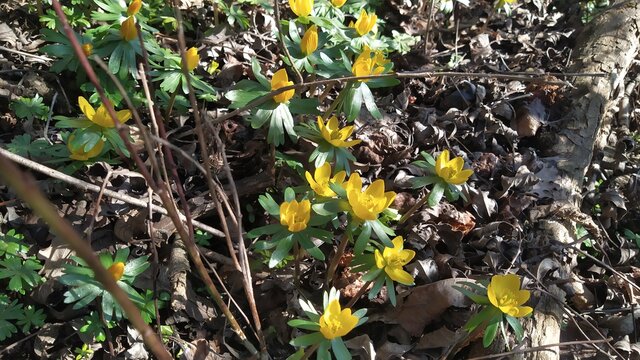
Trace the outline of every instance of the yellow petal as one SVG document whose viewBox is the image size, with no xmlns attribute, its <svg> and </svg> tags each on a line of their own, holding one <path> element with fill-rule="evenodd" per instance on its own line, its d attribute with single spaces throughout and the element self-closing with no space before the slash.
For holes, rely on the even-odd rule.
<svg viewBox="0 0 640 360">
<path fill-rule="evenodd" d="M 125 265 L 123 262 L 117 262 L 113 264 L 106 270 L 113 276 L 113 277 L 115 281 L 119 281 L 122 277 L 124 273 Z"/>
<path fill-rule="evenodd" d="M 126 123 L 132 116 L 132 114 L 130 110 L 121 110 L 117 112 L 116 113 L 117 117 L 119 122 L 122 124 Z"/>
<path fill-rule="evenodd" d="M 325 314 L 328 315 L 339 315 L 341 312 L 341 306 L 338 300 L 334 299 L 335 300 L 330 301 L 326 309 L 325 310 Z"/>
<path fill-rule="evenodd" d="M 334 175 L 333 179 L 332 177 L 332 182 L 341 185 L 344 183 L 344 179 L 346 178 L 346 172 L 343 170 Z"/>
<path fill-rule="evenodd" d="M 397 236 L 392 240 L 393 248 L 396 250 L 402 250 L 403 248 L 404 241 L 402 236 Z"/>
<path fill-rule="evenodd" d="M 288 75 L 285 69 L 281 69 L 274 73 L 274 74 L 271 80 L 272 88 L 272 90 L 276 90 L 278 88 L 274 88 L 274 84 L 277 84 L 289 82 Z"/>
<path fill-rule="evenodd" d="M 382 269 L 386 266 L 386 263 L 383 256 L 377 248 L 374 253 L 375 259 L 375 261 L 377 268 Z"/>
<path fill-rule="evenodd" d="M 375 180 L 365 191 L 365 195 L 366 194 L 375 198 L 378 200 L 383 200 L 384 198 L 384 180 L 380 179 L 377 179 L 379 180 Z"/>
<path fill-rule="evenodd" d="M 414 281 L 413 277 L 407 272 L 400 267 L 396 267 L 386 266 L 385 271 L 392 280 L 405 285 L 413 285 Z"/>
<path fill-rule="evenodd" d="M 487 287 L 487 296 L 490 302 L 493 306 L 497 307 L 499 306 L 493 284 L 493 279 L 492 281 Z"/>
<path fill-rule="evenodd" d="M 101 104 L 97 110 L 93 118 L 91 121 L 96 124 L 102 127 L 107 128 L 113 128 L 114 126 L 113 120 L 111 118 L 104 104 Z"/>
<path fill-rule="evenodd" d="M 318 183 L 314 180 L 311 174 L 307 171 L 305 173 L 305 177 L 309 184 L 312 189 L 317 192 L 316 189 L 318 187 Z"/>
<path fill-rule="evenodd" d="M 517 309 L 517 310 L 516 314 L 512 315 L 514 317 L 523 317 L 529 315 L 533 310 L 533 308 L 528 306 L 523 306 L 515 308 Z"/>
<path fill-rule="evenodd" d="M 331 176 L 331 165 L 327 162 L 326 162 L 321 166 L 315 170 L 315 178 L 320 182 L 328 182 Z"/>
<path fill-rule="evenodd" d="M 385 205 L 384 208 L 388 208 L 393 202 L 396 196 L 396 193 L 392 191 L 388 192 L 387 191 L 384 195 L 386 199 Z"/>
<path fill-rule="evenodd" d="M 402 250 L 398 255 L 398 257 L 400 262 L 403 266 L 409 263 L 415 256 L 415 251 L 411 250 Z"/>
<path fill-rule="evenodd" d="M 463 157 L 455 157 L 455 158 L 451 160 L 448 164 L 448 167 L 453 169 L 456 173 L 457 172 L 461 171 L 464 165 L 464 160 L 461 158 Z"/>
<path fill-rule="evenodd" d="M 87 119 L 92 120 L 94 116 L 96 111 L 95 110 L 84 97 L 80 96 L 78 98 L 78 103 L 82 112 L 87 118 Z"/>
<path fill-rule="evenodd" d="M 439 171 L 440 171 L 446 167 L 449 161 L 449 151 L 447 150 L 443 150 L 441 154 L 437 157 L 436 162 L 435 169 L 438 174 L 440 174 Z"/>
<path fill-rule="evenodd" d="M 461 171 L 454 176 L 450 178 L 449 179 L 448 181 L 450 184 L 459 185 L 463 184 L 468 181 L 469 177 L 473 174 L 473 170 L 467 169 Z"/>
<path fill-rule="evenodd" d="M 520 290 L 515 293 L 516 300 L 518 305 L 522 305 L 526 303 L 529 299 L 531 294 L 530 295 L 530 291 L 526 290 Z"/>
</svg>

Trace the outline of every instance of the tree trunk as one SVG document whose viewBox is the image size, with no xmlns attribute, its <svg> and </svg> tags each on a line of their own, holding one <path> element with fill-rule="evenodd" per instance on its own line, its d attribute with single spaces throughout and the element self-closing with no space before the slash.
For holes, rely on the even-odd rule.
<svg viewBox="0 0 640 360">
<path fill-rule="evenodd" d="M 597 238 L 598 228 L 594 226 L 589 217 L 580 212 L 582 185 L 586 171 L 592 159 L 594 147 L 599 134 L 609 130 L 616 98 L 619 91 L 624 91 L 624 79 L 639 49 L 640 19 L 640 3 L 636 1 L 626 1 L 615 5 L 592 21 L 578 38 L 571 72 L 592 73 L 606 73 L 607 77 L 581 77 L 574 80 L 575 89 L 569 95 L 568 113 L 559 121 L 558 128 L 543 137 L 549 144 L 541 160 L 545 166 L 537 174 L 541 180 L 534 189 L 538 196 L 554 199 L 552 207 L 534 209 L 532 214 L 542 214 L 533 217 L 534 226 L 528 237 L 532 245 L 542 247 L 550 244 L 569 243 L 576 241 L 574 229 L 576 222 L 580 222 Z M 535 307 L 534 316 L 525 321 L 528 347 L 537 347 L 560 342 L 560 330 L 564 306 L 565 292 L 557 286 L 549 283 L 570 278 L 573 260 L 561 252 L 565 247 L 559 246 L 555 258 L 547 258 L 531 270 L 543 283 L 552 296 L 540 291 L 539 301 Z M 521 356 L 531 359 L 559 359 L 559 348 L 555 347 L 547 351 L 532 352 Z M 543 276 L 551 272 L 554 276 Z"/>
</svg>

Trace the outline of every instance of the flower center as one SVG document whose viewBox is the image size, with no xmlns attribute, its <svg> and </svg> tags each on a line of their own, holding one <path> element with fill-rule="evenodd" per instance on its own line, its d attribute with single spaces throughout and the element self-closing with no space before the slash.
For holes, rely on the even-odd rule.
<svg viewBox="0 0 640 360">
<path fill-rule="evenodd" d="M 335 335 L 336 334 L 342 329 L 343 325 L 338 316 L 330 316 L 325 318 L 325 321 L 327 326 L 331 333 Z"/>
<path fill-rule="evenodd" d="M 518 306 L 515 294 L 511 291 L 509 291 L 501 296 L 501 297 L 497 299 L 500 306 L 506 307 L 507 306 Z"/>
</svg>

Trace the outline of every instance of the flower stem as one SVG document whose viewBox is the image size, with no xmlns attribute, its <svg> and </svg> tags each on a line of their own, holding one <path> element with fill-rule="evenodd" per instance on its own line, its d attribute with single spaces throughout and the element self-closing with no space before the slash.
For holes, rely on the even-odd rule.
<svg viewBox="0 0 640 360">
<path fill-rule="evenodd" d="M 368 289 L 373 282 L 372 280 L 368 281 L 360 288 L 358 292 L 355 296 L 351 298 L 351 300 L 347 303 L 346 308 L 351 308 L 359 299 Z"/>
<path fill-rule="evenodd" d="M 327 277 L 325 282 L 328 287 L 333 281 L 334 276 L 338 266 L 338 264 L 343 255 L 350 238 L 350 232 L 345 232 L 342 237 L 339 244 L 338 248 L 336 252 L 332 258 L 327 271 Z"/>
<path fill-rule="evenodd" d="M 325 112 L 323 116 L 323 119 L 328 119 L 328 118 L 338 107 L 343 101 L 349 91 L 353 86 L 354 82 L 352 81 L 348 81 L 345 86 L 340 92 L 337 98 L 336 98 Z"/>
<path fill-rule="evenodd" d="M 314 344 L 310 347 L 306 349 L 303 356 L 300 360 L 304 360 L 309 359 L 318 348 L 320 344 L 321 343 L 317 343 L 315 344 Z"/>
<path fill-rule="evenodd" d="M 429 195 L 430 194 L 428 194 L 424 196 L 417 202 L 402 216 L 398 222 L 400 224 L 404 223 L 408 218 L 412 215 L 421 207 L 428 201 Z"/>
<path fill-rule="evenodd" d="M 294 283 L 296 288 L 300 288 L 300 247 L 298 241 L 294 241 Z"/>
<path fill-rule="evenodd" d="M 172 93 L 167 106 L 167 110 L 165 115 L 165 119 L 168 120 L 170 119 L 170 116 L 174 105 L 178 90 L 178 86 L 175 91 Z"/>
</svg>

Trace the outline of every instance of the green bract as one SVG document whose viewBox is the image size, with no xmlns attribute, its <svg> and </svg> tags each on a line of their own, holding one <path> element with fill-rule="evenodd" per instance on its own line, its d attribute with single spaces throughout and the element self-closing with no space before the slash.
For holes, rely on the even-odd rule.
<svg viewBox="0 0 640 360">
<path fill-rule="evenodd" d="M 330 219 L 311 212 L 307 227 L 300 231 L 294 232 L 290 231 L 288 227 L 282 224 L 281 211 L 281 206 L 268 194 L 260 196 L 259 201 L 263 208 L 272 216 L 278 219 L 281 222 L 264 226 L 253 230 L 248 233 L 248 237 L 255 238 L 264 235 L 271 235 L 270 240 L 264 241 L 258 241 L 255 245 L 256 250 L 264 250 L 276 248 L 271 255 L 269 262 L 269 267 L 273 268 L 283 261 L 289 254 L 294 244 L 298 244 L 313 257 L 320 260 L 324 260 L 326 255 L 312 242 L 312 238 L 320 239 L 325 242 L 331 242 L 333 235 L 331 232 L 314 227 L 315 226 L 326 224 Z M 289 187 L 285 192 L 285 202 L 291 202 L 295 200 L 295 192 Z"/>
<path fill-rule="evenodd" d="M 73 308 L 78 309 L 91 304 L 95 299 L 101 299 L 101 308 L 104 313 L 105 319 L 109 320 L 113 319 L 118 320 L 122 319 L 124 315 L 122 309 L 109 292 L 104 289 L 101 283 L 96 280 L 93 272 L 82 259 L 72 255 L 71 259 L 76 263 L 74 264 L 65 264 L 64 273 L 59 280 L 61 283 L 71 288 L 64 293 L 65 303 L 74 303 Z M 142 256 L 127 262 L 129 254 L 129 248 L 120 248 L 113 257 L 108 253 L 102 253 L 99 257 L 102 264 L 105 268 L 110 268 L 113 264 L 121 262 L 126 264 L 124 268 L 124 273 L 117 283 L 128 295 L 133 302 L 140 307 L 145 303 L 145 299 L 138 291 L 133 288 L 133 283 L 136 277 L 143 272 L 149 267 L 148 256 Z"/>
<path fill-rule="evenodd" d="M 299 299 L 300 306 L 308 319 L 295 319 L 288 322 L 288 325 L 294 327 L 304 330 L 312 331 L 312 333 L 306 334 L 293 339 L 290 343 L 293 346 L 302 348 L 301 350 L 286 359 L 291 360 L 301 359 L 304 354 L 303 348 L 314 345 L 318 346 L 316 353 L 316 358 L 320 360 L 328 360 L 332 359 L 330 349 L 337 360 L 347 360 L 353 358 L 343 341 L 341 334 L 349 333 L 353 328 L 364 324 L 367 320 L 366 313 L 368 309 L 362 309 L 351 313 L 350 309 L 342 309 L 339 303 L 339 293 L 335 288 L 331 288 L 328 294 L 326 291 L 323 296 L 323 313 L 319 313 L 311 302 Z M 331 338 L 327 338 L 327 333 L 331 334 Z"/>
</svg>

